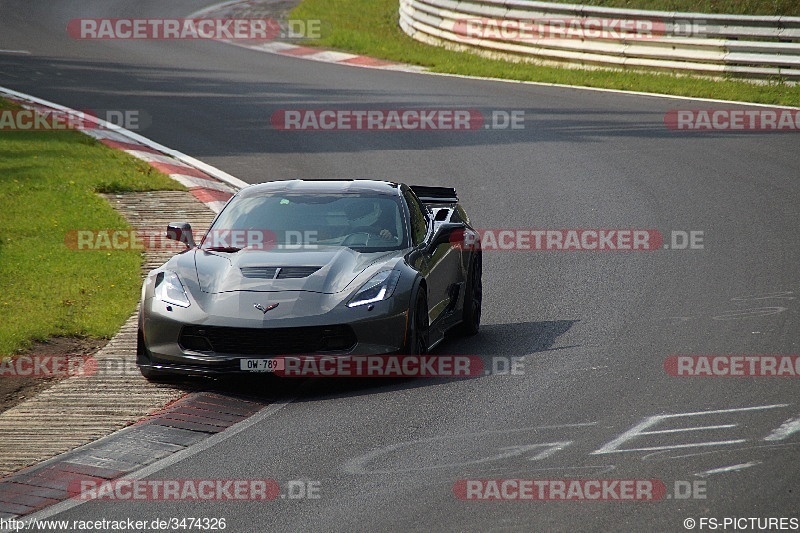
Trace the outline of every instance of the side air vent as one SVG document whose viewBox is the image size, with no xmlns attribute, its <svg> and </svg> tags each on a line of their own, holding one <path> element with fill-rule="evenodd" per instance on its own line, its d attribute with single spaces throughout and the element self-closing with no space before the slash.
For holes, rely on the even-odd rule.
<svg viewBox="0 0 800 533">
<path fill-rule="evenodd" d="M 241 270 L 242 275 L 247 278 L 272 279 L 298 279 L 307 277 L 318 271 L 322 267 L 316 266 L 303 266 L 273 267 L 259 266 L 257 267 L 242 267 Z"/>
</svg>

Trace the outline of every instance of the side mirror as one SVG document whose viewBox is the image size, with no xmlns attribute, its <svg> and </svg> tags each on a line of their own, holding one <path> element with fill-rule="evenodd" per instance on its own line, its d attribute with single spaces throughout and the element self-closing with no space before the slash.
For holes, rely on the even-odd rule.
<svg viewBox="0 0 800 533">
<path fill-rule="evenodd" d="M 465 227 L 464 223 L 445 222 L 438 226 L 428 246 L 429 250 L 433 250 L 442 244 L 450 242 L 454 232 L 459 231 L 463 231 Z"/>
<path fill-rule="evenodd" d="M 196 244 L 194 240 L 191 225 L 187 222 L 174 222 L 168 224 L 166 238 L 182 242 L 190 248 L 196 247 Z"/>
</svg>

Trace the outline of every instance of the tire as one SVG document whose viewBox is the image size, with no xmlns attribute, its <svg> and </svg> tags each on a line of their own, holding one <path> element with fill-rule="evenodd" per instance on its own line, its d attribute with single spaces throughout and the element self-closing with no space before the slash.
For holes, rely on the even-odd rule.
<svg viewBox="0 0 800 533">
<path fill-rule="evenodd" d="M 417 292 L 414 304 L 410 309 L 410 314 L 406 336 L 406 341 L 403 352 L 404 355 L 424 355 L 427 353 L 429 320 L 428 316 L 427 299 L 425 291 L 421 286 Z"/>
<path fill-rule="evenodd" d="M 465 336 L 473 336 L 479 332 L 480 326 L 482 307 L 482 259 L 480 254 L 473 254 L 471 260 L 466 282 L 462 316 L 461 333 Z"/>
</svg>

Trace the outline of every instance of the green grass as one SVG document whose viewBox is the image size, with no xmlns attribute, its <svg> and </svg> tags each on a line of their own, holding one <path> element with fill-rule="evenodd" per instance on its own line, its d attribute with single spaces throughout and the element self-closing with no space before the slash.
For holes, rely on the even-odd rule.
<svg viewBox="0 0 800 533">
<path fill-rule="evenodd" d="M 580 0 L 540 0 L 545 2 L 562 3 L 575 3 L 584 5 L 647 10 L 729 14 L 744 15 L 767 15 L 800 16 L 800 3 L 795 0 Z"/>
<path fill-rule="evenodd" d="M 136 251 L 78 251 L 69 249 L 65 243 L 65 235 L 69 230 L 130 228 L 125 220 L 112 209 L 108 202 L 96 194 L 95 190 L 179 190 L 183 187 L 143 162 L 120 151 L 110 149 L 81 133 L 73 131 L 47 132 L 0 131 L 0 355 L 7 355 L 28 348 L 32 342 L 54 336 L 66 336 L 108 338 L 114 334 L 135 308 L 139 296 L 142 255 Z M 12 105 L 0 99 L 0 109 L 10 109 Z"/>
<path fill-rule="evenodd" d="M 321 38 L 309 44 L 338 49 L 400 62 L 424 66 L 435 72 L 470 75 L 591 87 L 638 91 L 696 97 L 753 102 L 776 105 L 800 106 L 800 86 L 789 86 L 776 80 L 766 84 L 756 84 L 735 80 L 712 80 L 692 76 L 624 71 L 571 69 L 487 59 L 474 54 L 455 52 L 417 42 L 402 32 L 398 25 L 398 0 L 304 0 L 291 14 L 291 18 L 323 20 L 326 30 Z"/>
</svg>

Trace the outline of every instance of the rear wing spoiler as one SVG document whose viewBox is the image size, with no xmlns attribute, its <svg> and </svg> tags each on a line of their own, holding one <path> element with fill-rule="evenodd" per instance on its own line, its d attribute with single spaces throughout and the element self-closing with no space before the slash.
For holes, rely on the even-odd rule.
<svg viewBox="0 0 800 533">
<path fill-rule="evenodd" d="M 416 195 L 423 204 L 434 205 L 448 204 L 453 205 L 459 202 L 455 188 L 449 187 L 423 186 L 412 185 L 409 187 Z"/>
</svg>

